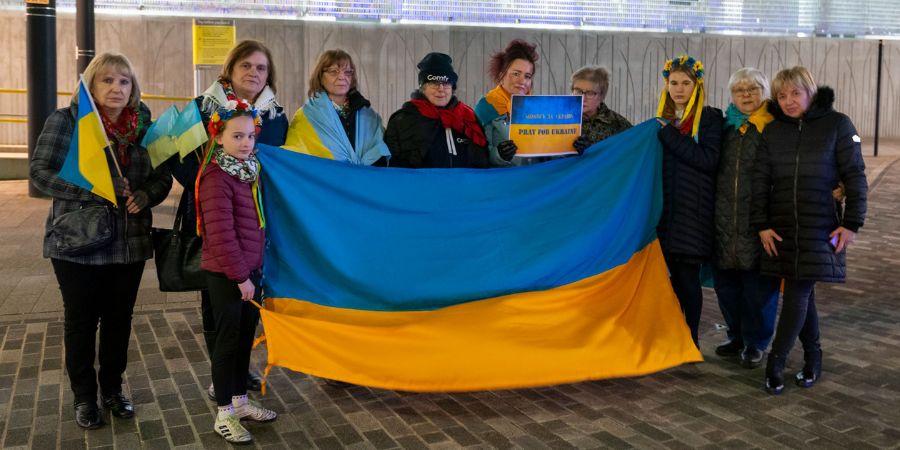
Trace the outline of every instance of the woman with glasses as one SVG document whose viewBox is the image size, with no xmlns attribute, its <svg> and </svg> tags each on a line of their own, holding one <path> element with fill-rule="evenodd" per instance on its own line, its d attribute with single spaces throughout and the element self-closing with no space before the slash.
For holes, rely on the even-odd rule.
<svg viewBox="0 0 900 450">
<path fill-rule="evenodd" d="M 411 100 L 403 104 L 402 108 L 393 114 L 389 120 L 385 134 L 385 141 L 391 153 L 391 165 L 396 167 L 419 168 L 488 168 L 487 141 L 472 109 L 457 99 L 454 93 L 458 77 L 453 68 L 451 56 L 441 53 L 429 53 L 417 64 L 419 88 L 411 94 Z"/>
<path fill-rule="evenodd" d="M 611 109 L 604 103 L 609 87 L 609 74 L 607 70 L 598 66 L 585 66 L 576 71 L 571 78 L 571 91 L 573 95 L 579 95 L 583 96 L 582 111 L 582 131 L 581 135 L 574 144 L 576 150 L 580 153 L 592 145 L 629 128 L 633 125 L 625 118 Z"/>
<path fill-rule="evenodd" d="M 309 79 L 308 99 L 293 117 L 284 146 L 296 151 L 360 165 L 385 165 L 391 154 L 383 141 L 383 130 L 382 119 L 371 107 L 370 103 L 357 89 L 356 68 L 350 55 L 341 49 L 324 51 L 319 57 Z"/>
<path fill-rule="evenodd" d="M 762 145 L 762 132 L 774 118 L 768 111 L 769 83 L 765 75 L 755 68 L 741 68 L 730 77 L 729 86 L 732 101 L 727 110 L 717 178 L 715 213 L 715 229 L 716 245 L 714 285 L 722 315 L 727 325 L 727 341 L 716 347 L 716 354 L 723 357 L 737 357 L 744 368 L 755 368 L 760 364 L 773 334 L 777 307 L 779 280 L 774 277 L 760 275 L 759 267 L 761 248 L 756 231 L 750 227 L 750 204 L 752 192 L 752 176 L 756 159 Z"/>
</svg>

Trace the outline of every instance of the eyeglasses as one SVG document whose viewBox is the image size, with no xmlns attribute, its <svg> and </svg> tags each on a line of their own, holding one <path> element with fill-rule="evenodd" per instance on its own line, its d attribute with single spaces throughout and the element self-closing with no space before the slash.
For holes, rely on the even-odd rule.
<svg viewBox="0 0 900 450">
<path fill-rule="evenodd" d="M 452 83 L 446 82 L 431 81 L 425 83 L 425 86 L 428 87 L 435 89 L 451 89 L 452 87 Z"/>
<path fill-rule="evenodd" d="M 353 69 L 349 69 L 342 70 L 338 68 L 330 68 L 323 70 L 323 74 L 324 73 L 332 77 L 337 77 L 341 74 L 345 75 L 346 77 L 351 78 L 354 76 L 355 72 Z"/>
<path fill-rule="evenodd" d="M 601 94 L 600 93 L 596 91 L 590 90 L 585 90 L 587 91 L 577 88 L 573 88 L 572 90 L 572 94 L 575 95 L 581 95 L 585 97 L 586 98 L 594 98 Z"/>
<path fill-rule="evenodd" d="M 752 86 L 754 87 L 740 88 L 735 88 L 731 90 L 732 94 L 736 96 L 752 95 L 756 95 L 760 90 L 760 86 Z"/>
</svg>

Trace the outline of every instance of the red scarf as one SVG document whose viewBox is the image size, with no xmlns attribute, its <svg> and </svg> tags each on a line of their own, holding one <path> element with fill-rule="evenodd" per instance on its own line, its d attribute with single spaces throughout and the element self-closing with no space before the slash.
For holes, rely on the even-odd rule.
<svg viewBox="0 0 900 450">
<path fill-rule="evenodd" d="M 690 136 L 692 132 L 693 126 L 693 122 L 696 115 L 692 114 L 687 118 L 682 120 L 678 127 L 678 128 L 682 135 Z"/>
<path fill-rule="evenodd" d="M 120 114 L 117 121 L 114 124 L 101 110 L 100 115 L 104 128 L 111 145 L 116 152 L 120 163 L 123 167 L 127 167 L 130 163 L 130 159 L 128 153 L 129 146 L 135 142 L 140 133 L 139 120 L 139 115 L 135 109 L 131 107 L 126 107 Z"/>
<path fill-rule="evenodd" d="M 444 127 L 463 134 L 470 139 L 478 146 L 485 147 L 487 143 L 484 133 L 477 121 L 473 110 L 462 102 L 458 102 L 451 108 L 439 108 L 423 98 L 411 99 L 412 103 L 424 117 L 435 119 L 439 119 Z"/>
</svg>

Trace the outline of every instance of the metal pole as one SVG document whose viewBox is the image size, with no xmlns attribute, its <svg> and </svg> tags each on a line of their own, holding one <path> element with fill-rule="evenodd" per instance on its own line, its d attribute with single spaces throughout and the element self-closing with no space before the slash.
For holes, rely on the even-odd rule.
<svg viewBox="0 0 900 450">
<path fill-rule="evenodd" d="M 77 0 L 76 5 L 76 45 L 77 75 L 82 74 L 95 55 L 95 33 L 94 0 Z"/>
<path fill-rule="evenodd" d="M 878 40 L 878 47 L 877 71 L 876 86 L 876 103 L 874 131 L 874 156 L 878 157 L 879 139 L 880 113 L 881 99 L 882 74 L 883 52 L 883 40 Z"/>
<path fill-rule="evenodd" d="M 31 161 L 37 141 L 43 129 L 45 121 L 57 108 L 56 25 L 55 0 L 26 2 L 26 59 L 28 122 L 28 154 Z M 45 196 L 29 181 L 28 196 L 35 197 Z"/>
</svg>

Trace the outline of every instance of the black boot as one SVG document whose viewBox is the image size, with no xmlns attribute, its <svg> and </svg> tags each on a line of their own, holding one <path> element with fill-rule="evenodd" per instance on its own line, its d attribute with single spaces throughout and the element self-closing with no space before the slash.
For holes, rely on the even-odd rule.
<svg viewBox="0 0 900 450">
<path fill-rule="evenodd" d="M 784 388 L 784 382 L 783 373 L 786 362 L 786 357 L 770 353 L 767 360 L 766 370 L 765 387 L 766 391 L 772 395 L 777 395 L 781 394 Z"/>
<path fill-rule="evenodd" d="M 821 371 L 822 353 L 821 348 L 810 352 L 804 352 L 804 366 L 802 370 L 795 375 L 795 383 L 800 387 L 807 388 L 811 387 L 817 382 L 821 375 Z"/>
</svg>

